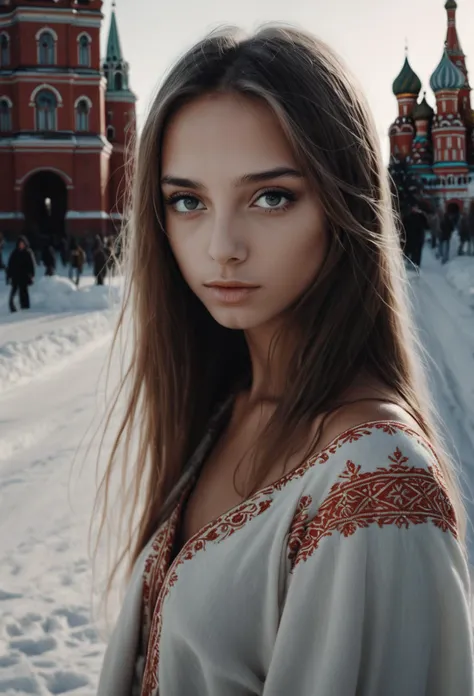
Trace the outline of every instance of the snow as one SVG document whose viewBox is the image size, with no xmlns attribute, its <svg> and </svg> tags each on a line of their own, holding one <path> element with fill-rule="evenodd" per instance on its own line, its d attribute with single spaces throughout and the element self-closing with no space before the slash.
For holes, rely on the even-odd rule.
<svg viewBox="0 0 474 696">
<path fill-rule="evenodd" d="M 61 277 L 39 278 L 31 289 L 32 310 L 10 315 L 7 304 L 8 289 L 0 279 L 0 694 L 45 696 L 68 693 L 78 696 L 94 695 L 106 642 L 93 615 L 102 578 L 93 578 L 88 547 L 88 532 L 97 480 L 98 436 L 106 405 L 105 381 L 107 360 L 120 292 L 120 278 L 103 288 L 95 287 L 88 271 L 77 290 L 61 270 Z M 427 246 L 420 275 L 410 272 L 413 302 L 422 341 L 430 356 L 427 360 L 433 393 L 445 424 L 447 443 L 460 464 L 470 518 L 474 521 L 473 487 L 474 479 L 474 315 L 473 300 L 474 257 L 454 258 L 442 268 Z M 118 360 L 111 367 L 112 383 L 118 377 Z M 469 553 L 474 560 L 473 531 L 469 535 Z M 110 433 L 103 444 L 104 454 L 111 448 Z M 104 461 L 99 457 L 99 471 Z"/>
</svg>

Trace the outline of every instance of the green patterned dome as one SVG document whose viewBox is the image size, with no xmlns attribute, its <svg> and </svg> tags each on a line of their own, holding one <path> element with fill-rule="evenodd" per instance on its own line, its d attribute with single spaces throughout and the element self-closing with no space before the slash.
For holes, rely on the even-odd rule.
<svg viewBox="0 0 474 696">
<path fill-rule="evenodd" d="M 421 89 L 421 82 L 419 78 L 410 66 L 407 56 L 401 71 L 393 83 L 393 93 L 397 96 L 404 94 L 418 95 Z"/>
<path fill-rule="evenodd" d="M 426 95 L 423 99 L 419 104 L 417 104 L 413 112 L 413 119 L 416 121 L 426 120 L 430 120 L 434 114 L 434 110 L 431 107 L 426 100 Z"/>
<path fill-rule="evenodd" d="M 447 1 L 445 4 L 445 8 L 446 10 L 453 9 L 457 9 L 457 2 L 456 4 L 455 0 L 447 0 Z"/>
<path fill-rule="evenodd" d="M 434 93 L 444 90 L 452 90 L 461 89 L 465 83 L 465 77 L 462 72 L 458 69 L 450 59 L 446 49 L 445 48 L 441 61 L 431 76 L 430 83 L 432 89 Z"/>
</svg>

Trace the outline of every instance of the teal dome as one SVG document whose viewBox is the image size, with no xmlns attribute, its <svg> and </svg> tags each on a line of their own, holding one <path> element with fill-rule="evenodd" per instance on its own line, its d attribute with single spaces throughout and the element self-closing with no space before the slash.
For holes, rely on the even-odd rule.
<svg viewBox="0 0 474 696">
<path fill-rule="evenodd" d="M 446 49 L 445 48 L 441 61 L 431 76 L 430 85 L 434 93 L 443 90 L 452 90 L 461 89 L 465 83 L 465 77 L 461 71 L 456 67 L 450 59 Z"/>
<path fill-rule="evenodd" d="M 427 103 L 425 95 L 423 99 L 419 104 L 417 104 L 413 112 L 413 119 L 416 121 L 426 120 L 430 120 L 434 114 L 434 109 L 433 111 L 432 107 Z"/>
<path fill-rule="evenodd" d="M 418 95 L 421 89 L 421 81 L 411 67 L 407 57 L 401 71 L 394 81 L 393 84 L 393 93 L 397 96 L 403 94 Z"/>
<path fill-rule="evenodd" d="M 447 2 L 445 4 L 445 8 L 446 10 L 453 9 L 457 9 L 457 4 L 455 0 L 447 0 Z"/>
</svg>

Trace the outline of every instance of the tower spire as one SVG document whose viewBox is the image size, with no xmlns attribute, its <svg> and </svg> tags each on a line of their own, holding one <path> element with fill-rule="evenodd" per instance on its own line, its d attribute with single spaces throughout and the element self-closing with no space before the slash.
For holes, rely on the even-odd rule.
<svg viewBox="0 0 474 696">
<path fill-rule="evenodd" d="M 115 10 L 116 8 L 116 2 L 113 0 L 112 5 L 112 10 L 111 21 L 108 38 L 106 60 L 109 62 L 122 61 L 123 59 L 120 40 L 119 36 Z"/>
</svg>

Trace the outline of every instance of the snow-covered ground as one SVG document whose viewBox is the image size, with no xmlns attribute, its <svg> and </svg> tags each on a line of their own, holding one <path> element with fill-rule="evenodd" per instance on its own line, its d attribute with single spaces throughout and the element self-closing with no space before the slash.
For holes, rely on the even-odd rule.
<svg viewBox="0 0 474 696">
<path fill-rule="evenodd" d="M 105 644 L 92 617 L 92 572 L 86 543 L 96 484 L 96 466 L 99 438 L 93 436 L 105 412 L 105 367 L 119 292 L 119 280 L 104 288 L 94 287 L 92 277 L 83 277 L 79 291 L 64 277 L 39 279 L 31 289 L 32 311 L 10 315 L 7 308 L 7 289 L 0 274 L 0 694 L 31 694 L 45 696 L 70 692 L 77 696 L 94 695 Z M 449 446 L 456 452 L 462 468 L 464 489 L 470 499 L 474 479 L 474 258 L 455 258 L 442 269 L 427 247 L 420 277 L 410 273 L 413 299 L 422 341 L 432 358 L 429 362 L 430 377 L 437 404 L 446 425 Z M 474 559 L 473 534 L 469 540 L 471 559 Z M 474 522 L 474 506 L 468 505 L 470 517 Z M 112 363 L 112 381 L 119 367 Z M 110 440 L 105 440 L 104 451 L 110 448 Z"/>
</svg>

